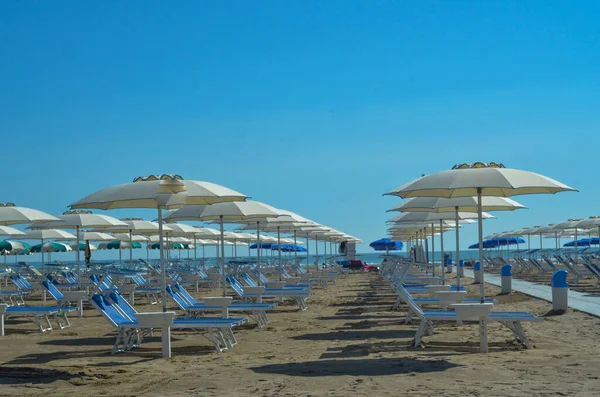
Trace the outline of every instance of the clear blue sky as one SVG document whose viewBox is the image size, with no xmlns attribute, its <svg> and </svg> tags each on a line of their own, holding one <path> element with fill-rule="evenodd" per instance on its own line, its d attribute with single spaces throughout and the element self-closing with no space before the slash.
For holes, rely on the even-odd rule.
<svg viewBox="0 0 600 397">
<path fill-rule="evenodd" d="M 184 178 L 212 181 L 246 193 L 256 199 L 289 210 L 370 241 L 385 235 L 386 210 L 399 201 L 381 194 L 424 173 L 432 173 L 466 161 L 500 161 L 511 167 L 541 172 L 580 189 L 581 193 L 516 198 L 531 208 L 517 213 L 497 213 L 498 219 L 486 222 L 486 233 L 598 214 L 600 189 L 597 176 L 600 120 L 600 3 L 595 1 L 289 1 L 4 1 L 0 3 L 0 124 L 5 175 L 1 200 L 60 214 L 67 205 L 98 189 L 152 173 L 180 173 Z M 464 245 L 475 242 L 476 227 L 464 227 Z"/>
</svg>

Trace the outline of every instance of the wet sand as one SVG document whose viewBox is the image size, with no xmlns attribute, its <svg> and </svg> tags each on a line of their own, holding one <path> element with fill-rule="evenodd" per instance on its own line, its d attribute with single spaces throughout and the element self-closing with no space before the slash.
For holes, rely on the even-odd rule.
<svg viewBox="0 0 600 397">
<path fill-rule="evenodd" d="M 391 311 L 395 296 L 377 274 L 360 273 L 351 275 L 328 290 L 317 289 L 307 311 L 300 313 L 295 305 L 282 305 L 269 315 L 272 324 L 263 330 L 249 324 L 235 331 L 239 344 L 220 355 L 198 333 L 175 331 L 172 338 L 173 359 L 160 359 L 160 334 L 148 339 L 136 350 L 115 355 L 110 354 L 115 335 L 110 326 L 94 309 L 87 309 L 83 320 L 71 315 L 72 328 L 42 334 L 26 319 L 6 320 L 6 337 L 0 339 L 0 396 L 63 396 L 75 393 L 83 395 L 138 396 L 248 396 L 398 396 L 402 395 L 487 396 L 537 396 L 566 395 L 597 396 L 600 389 L 600 319 L 573 310 L 561 316 L 547 316 L 544 322 L 523 325 L 534 348 L 525 350 L 515 344 L 510 332 L 496 323 L 489 326 L 490 354 L 479 354 L 478 327 L 439 324 L 434 335 L 424 337 L 424 347 L 409 348 L 418 324 L 404 324 L 404 310 Z M 495 310 L 521 310 L 543 316 L 551 310 L 550 303 L 514 293 L 508 296 L 499 296 Z M 141 311 L 155 311 L 157 306 L 144 305 L 140 298 L 135 306 Z M 497 296 L 499 288 L 487 285 L 488 296 Z M 477 295 L 478 287 L 470 286 L 470 295 Z M 200 292 L 195 297 L 214 295 L 214 292 Z"/>
</svg>

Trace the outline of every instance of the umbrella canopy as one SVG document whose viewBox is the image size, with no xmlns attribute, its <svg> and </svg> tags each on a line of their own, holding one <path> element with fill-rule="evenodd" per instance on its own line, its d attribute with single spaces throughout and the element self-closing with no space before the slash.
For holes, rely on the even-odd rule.
<svg viewBox="0 0 600 397">
<path fill-rule="evenodd" d="M 82 240 L 87 241 L 111 241 L 115 239 L 112 235 L 106 233 L 98 232 L 84 232 L 82 238 Z"/>
<path fill-rule="evenodd" d="M 59 221 L 58 218 L 44 212 L 29 208 L 16 206 L 12 203 L 7 203 L 5 204 L 0 204 L 0 225 L 24 224 L 31 223 L 35 223 L 53 221 Z"/>
<path fill-rule="evenodd" d="M 248 196 L 225 187 L 209 182 L 186 180 L 177 175 L 165 175 L 158 176 L 153 175 L 135 178 L 133 182 L 109 187 L 96 192 L 72 204 L 71 208 L 95 208 L 104 210 L 122 208 L 155 208 L 159 206 L 167 209 L 180 207 L 184 205 L 204 205 L 232 201 L 244 201 Z"/>
<path fill-rule="evenodd" d="M 112 240 L 126 241 L 143 242 L 149 241 L 149 237 L 148 237 L 141 235 L 131 235 L 127 233 L 115 233 Z"/>
<path fill-rule="evenodd" d="M 376 251 L 384 251 L 403 250 L 403 243 L 400 241 L 394 241 L 388 238 L 385 238 L 374 241 L 368 245 Z"/>
<path fill-rule="evenodd" d="M 24 236 L 27 234 L 17 229 L 7 226 L 0 226 L 0 236 L 15 237 L 20 236 Z"/>
<path fill-rule="evenodd" d="M 55 242 L 48 242 L 43 244 L 38 244 L 31 247 L 30 251 L 35 253 L 44 252 L 68 252 L 73 250 L 69 245 L 61 243 Z"/>
<path fill-rule="evenodd" d="M 197 236 L 201 236 L 200 228 L 184 224 L 174 223 L 164 223 L 164 227 L 169 229 L 168 235 L 173 236 L 187 236 L 192 237 Z"/>
<path fill-rule="evenodd" d="M 477 197 L 469 196 L 471 197 L 441 198 L 443 197 L 419 197 L 411 198 L 396 206 L 386 212 L 398 211 L 399 212 L 455 212 L 456 206 L 460 212 L 477 212 Z M 482 197 L 482 204 L 484 211 L 497 211 L 523 209 L 527 207 L 511 199 L 503 197 Z"/>
<path fill-rule="evenodd" d="M 441 220 L 447 220 L 451 221 L 455 220 L 456 214 L 448 212 L 441 213 L 427 212 L 406 212 L 387 221 L 389 223 L 404 223 L 427 222 L 431 223 L 440 221 Z M 477 213 L 469 212 L 459 212 L 458 214 L 459 220 L 473 219 L 477 219 L 478 215 Z M 495 218 L 491 215 L 484 212 L 483 215 L 483 219 Z"/>
<path fill-rule="evenodd" d="M 28 229 L 44 229 L 65 228 L 72 229 L 107 228 L 118 227 L 116 226 L 126 227 L 125 223 L 113 217 L 99 214 L 95 214 L 89 211 L 81 211 L 67 211 L 61 215 L 58 215 L 56 221 L 50 221 L 30 226 Z"/>
<path fill-rule="evenodd" d="M 81 242 L 77 243 L 78 242 L 72 242 L 74 243 L 70 243 L 69 246 L 72 250 L 76 250 L 78 245 L 80 251 L 85 251 L 86 249 L 86 244 L 85 242 Z M 97 249 L 97 247 L 91 244 L 89 244 L 89 247 L 90 251 L 96 251 Z"/>
<path fill-rule="evenodd" d="M 505 168 L 502 164 L 492 163 L 475 163 L 471 164 L 461 164 L 454 167 L 450 170 L 440 172 L 422 177 L 399 187 L 385 194 L 404 198 L 417 197 L 441 197 L 445 198 L 483 196 L 507 197 L 530 194 L 552 194 L 565 191 L 576 191 L 576 190 L 560 182 L 542 175 L 527 171 Z"/>
<path fill-rule="evenodd" d="M 63 230 L 57 229 L 38 229 L 32 230 L 27 231 L 25 236 L 21 237 L 24 239 L 36 239 L 41 240 L 41 239 L 45 240 L 49 239 L 56 240 L 76 240 L 77 238 L 76 236 L 70 233 Z"/>
<path fill-rule="evenodd" d="M 483 241 L 484 248 L 493 248 L 501 246 L 513 245 L 522 244 L 526 241 L 521 238 L 517 238 L 511 237 L 513 238 L 494 238 Z M 479 246 L 479 242 L 469 246 L 469 249 L 477 249 Z"/>
<path fill-rule="evenodd" d="M 140 218 L 122 218 L 121 221 L 122 225 L 112 227 L 105 229 L 114 232 L 132 232 L 146 234 L 158 234 L 159 228 L 159 224 L 156 222 L 147 221 Z M 163 225 L 163 229 L 165 232 L 169 232 L 172 230 L 167 225 Z"/>
<path fill-rule="evenodd" d="M 168 214 L 165 218 L 167 220 L 202 220 L 207 221 L 212 220 L 237 221 L 249 219 L 271 217 L 278 217 L 280 214 L 280 210 L 266 204 L 256 201 L 238 201 L 234 202 L 219 203 L 206 206 L 201 206 L 189 205 Z"/>
<path fill-rule="evenodd" d="M 21 242 L 5 240 L 0 242 L 0 252 L 15 253 L 24 254 L 28 252 L 32 248 L 29 244 Z"/>
<path fill-rule="evenodd" d="M 577 240 L 577 246 L 581 246 L 600 245 L 600 238 L 594 237 L 596 238 L 587 239 L 583 239 Z M 564 244 L 563 243 L 563 247 L 574 247 L 575 245 L 575 241 L 571 241 Z"/>
<path fill-rule="evenodd" d="M 135 249 L 142 248 L 142 245 L 138 242 L 135 241 L 131 243 L 127 241 L 114 240 L 110 242 L 105 242 L 98 245 L 98 249 L 127 249 L 131 247 L 131 248 Z"/>
</svg>

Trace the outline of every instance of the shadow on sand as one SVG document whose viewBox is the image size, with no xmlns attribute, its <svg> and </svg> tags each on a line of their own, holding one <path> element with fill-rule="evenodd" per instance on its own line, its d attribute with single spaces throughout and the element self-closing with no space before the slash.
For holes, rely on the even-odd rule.
<svg viewBox="0 0 600 397">
<path fill-rule="evenodd" d="M 335 359 L 301 362 L 278 364 L 272 364 L 250 368 L 254 372 L 262 374 L 279 374 L 291 376 L 310 377 L 333 376 L 379 376 L 405 374 L 416 372 L 423 373 L 431 373 L 444 371 L 451 368 L 460 366 L 441 359 L 428 361 L 411 358 L 379 358 L 377 359 L 357 359 L 343 360 Z"/>
<path fill-rule="evenodd" d="M 410 338 L 414 337 L 415 330 L 345 330 L 343 331 L 337 331 L 322 333 L 315 333 L 293 336 L 292 339 L 299 340 L 354 340 L 377 339 L 381 339 Z"/>
</svg>

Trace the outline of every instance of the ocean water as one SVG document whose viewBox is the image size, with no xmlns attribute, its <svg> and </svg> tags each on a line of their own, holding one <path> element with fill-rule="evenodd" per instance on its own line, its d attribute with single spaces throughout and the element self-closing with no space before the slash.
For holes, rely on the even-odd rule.
<svg viewBox="0 0 600 397">
<path fill-rule="evenodd" d="M 382 263 L 382 257 L 386 252 L 365 252 L 356 254 L 356 259 L 369 263 Z M 465 260 L 470 259 L 476 259 L 478 254 L 477 250 L 460 251 L 461 259 Z M 33 262 L 31 257 L 21 256 L 17 258 L 20 261 L 25 261 L 37 268 L 41 268 L 41 263 L 38 256 Z M 217 259 L 213 257 L 207 257 L 206 265 L 210 267 L 217 265 Z M 105 264 L 118 263 L 118 259 L 116 258 L 113 260 L 104 260 L 92 261 L 95 263 Z M 238 256 L 237 260 L 247 260 L 254 261 L 256 257 L 254 256 Z M 61 262 L 68 266 L 71 266 L 75 264 L 75 260 L 62 260 Z M 269 256 L 265 257 L 264 254 L 261 258 L 263 261 L 272 259 L 276 260 L 277 255 Z M 441 252 L 435 252 L 435 261 L 441 261 Z M 406 252 L 389 252 L 393 255 L 406 256 Z M 14 262 L 14 258 L 8 257 L 7 264 L 9 267 Z M 308 263 L 312 264 L 316 258 L 314 255 L 310 255 Z M 298 258 L 306 258 L 304 254 L 299 254 Z M 323 263 L 323 256 L 320 256 L 319 261 Z M 454 258 L 454 252 L 447 252 Z M 307 263 L 306 259 L 302 261 L 303 265 Z M 290 257 L 288 254 L 281 256 L 284 257 Z M 185 256 L 180 259 L 185 262 Z M 127 258 L 123 258 L 123 263 L 125 263 Z M 178 260 L 177 256 L 171 259 Z M 134 259 L 140 257 L 134 255 Z M 342 257 L 337 257 L 340 259 L 345 259 Z M 229 256 L 227 259 L 231 259 Z M 151 259 L 153 262 L 155 259 Z"/>
</svg>

